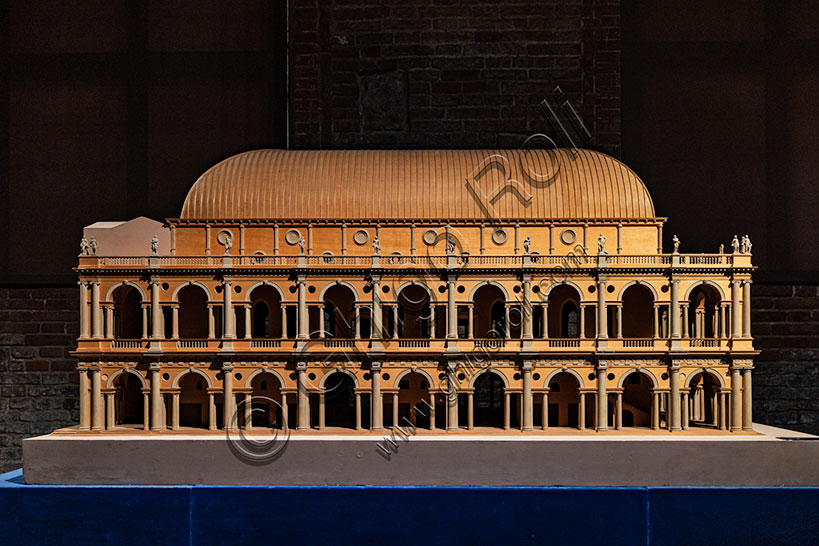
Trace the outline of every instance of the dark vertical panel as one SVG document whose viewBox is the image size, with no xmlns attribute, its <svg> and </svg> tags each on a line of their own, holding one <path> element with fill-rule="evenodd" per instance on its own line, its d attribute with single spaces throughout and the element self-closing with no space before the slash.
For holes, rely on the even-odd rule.
<svg viewBox="0 0 819 546">
<path fill-rule="evenodd" d="M 8 235 L 9 215 L 9 193 L 10 187 L 9 176 L 10 172 L 9 165 L 9 113 L 10 104 L 9 99 L 10 91 L 9 34 L 9 4 L 3 1 L 0 5 L 0 279 L 5 279 L 8 273 L 9 247 Z"/>
<path fill-rule="evenodd" d="M 135 217 L 147 214 L 148 194 L 148 137 L 147 60 L 146 53 L 148 32 L 147 21 L 147 0 L 133 0 L 129 2 L 128 15 L 128 75 L 127 158 L 127 209 L 129 217 Z"/>
</svg>

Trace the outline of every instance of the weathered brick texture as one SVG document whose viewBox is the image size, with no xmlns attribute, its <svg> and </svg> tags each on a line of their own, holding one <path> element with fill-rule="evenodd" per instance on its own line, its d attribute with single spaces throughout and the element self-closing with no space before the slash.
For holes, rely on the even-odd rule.
<svg viewBox="0 0 819 546">
<path fill-rule="evenodd" d="M 557 1 L 509 0 L 502 2 L 435 0 L 323 2 L 316 0 L 291 0 L 291 145 L 297 147 L 495 147 L 518 146 L 532 133 L 544 133 L 557 140 L 557 133 L 539 108 L 541 101 L 548 98 L 557 111 L 567 99 L 577 111 L 593 140 L 577 144 L 618 155 L 620 144 L 620 10 L 619 1 L 591 0 Z M 552 94 L 557 85 L 564 94 L 558 98 Z M 371 124 L 372 118 L 388 122 Z"/>
<path fill-rule="evenodd" d="M 78 416 L 78 377 L 75 370 L 76 360 L 69 356 L 78 333 L 78 290 L 70 288 L 40 287 L 36 288 L 0 288 L 0 472 L 21 466 L 21 442 L 23 438 L 50 432 L 55 429 L 76 423 Z"/>
<path fill-rule="evenodd" d="M 754 417 L 757 421 L 812 433 L 819 434 L 819 285 L 768 285 L 754 284 L 753 289 L 752 333 L 755 338 L 755 345 L 762 351 L 755 361 L 754 388 Z"/>
</svg>

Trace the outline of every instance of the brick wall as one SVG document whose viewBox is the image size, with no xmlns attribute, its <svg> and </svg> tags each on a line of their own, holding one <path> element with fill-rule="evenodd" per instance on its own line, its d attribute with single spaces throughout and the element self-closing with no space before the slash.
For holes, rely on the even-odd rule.
<svg viewBox="0 0 819 546">
<path fill-rule="evenodd" d="M 537 105 L 546 98 L 557 104 L 569 99 L 593 137 L 586 146 L 617 155 L 620 147 L 620 67 L 619 0 L 456 2 L 452 0 L 358 1 L 339 3 L 316 0 L 291 0 L 291 147 L 502 147 L 519 145 L 527 135 L 540 132 L 557 136 Z M 565 95 L 558 100 L 551 94 L 558 85 Z"/>
<path fill-rule="evenodd" d="M 78 290 L 74 288 L 0 288 L 0 473 L 21 466 L 21 440 L 26 437 L 47 433 L 55 429 L 76 423 L 78 419 L 78 377 L 75 369 L 77 361 L 69 356 L 78 333 Z"/>
<path fill-rule="evenodd" d="M 753 290 L 752 332 L 755 338 L 755 346 L 763 351 L 755 360 L 754 389 L 754 420 L 810 433 L 819 434 L 819 285 L 768 285 L 754 284 Z"/>
</svg>

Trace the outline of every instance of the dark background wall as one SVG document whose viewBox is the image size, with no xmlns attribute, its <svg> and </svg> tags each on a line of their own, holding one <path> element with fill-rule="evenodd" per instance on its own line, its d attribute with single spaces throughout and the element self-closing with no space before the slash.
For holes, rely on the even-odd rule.
<svg viewBox="0 0 819 546">
<path fill-rule="evenodd" d="M 687 252 L 711 252 L 735 234 L 748 233 L 755 242 L 754 333 L 762 352 L 756 364 L 755 419 L 819 433 L 819 255 L 815 250 L 818 158 L 819 32 L 815 3 L 806 1 L 642 2 L 631 0 L 484 1 L 474 0 L 332 1 L 90 0 L 74 5 L 48 0 L 13 0 L 0 6 L 0 347 L 0 468 L 18 467 L 20 439 L 74 422 L 77 409 L 76 380 L 69 352 L 77 333 L 77 292 L 72 272 L 82 227 L 98 220 L 119 220 L 144 215 L 159 219 L 177 216 L 189 186 L 210 166 L 233 153 L 260 147 L 516 147 L 532 132 L 558 136 L 538 105 L 545 99 L 555 106 L 568 99 L 592 135 L 584 145 L 620 157 L 645 179 L 659 215 L 670 217 L 666 237 L 678 233 Z"/>
</svg>

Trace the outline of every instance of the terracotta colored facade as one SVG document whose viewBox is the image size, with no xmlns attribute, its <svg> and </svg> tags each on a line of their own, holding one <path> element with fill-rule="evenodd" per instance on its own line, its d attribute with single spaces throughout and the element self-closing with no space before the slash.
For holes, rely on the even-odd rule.
<svg viewBox="0 0 819 546">
<path fill-rule="evenodd" d="M 143 218 L 124 223 L 100 223 L 85 229 L 98 245 L 96 254 L 85 247 L 79 261 L 81 331 L 76 353 L 80 374 L 80 430 L 266 428 L 287 426 L 294 430 L 346 428 L 379 430 L 396 424 L 447 431 L 493 428 L 527 431 L 563 427 L 599 430 L 639 428 L 681 430 L 696 426 L 728 431 L 751 430 L 753 342 L 750 323 L 751 241 L 714 254 L 666 253 L 661 247 L 664 218 L 657 217 L 649 193 L 640 178 L 618 160 L 589 150 L 353 151 L 298 151 L 262 150 L 228 158 L 205 173 L 190 190 L 180 217 L 162 225 Z"/>
</svg>

